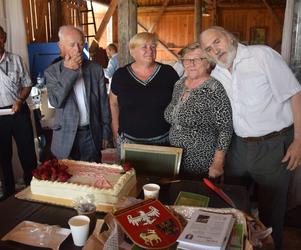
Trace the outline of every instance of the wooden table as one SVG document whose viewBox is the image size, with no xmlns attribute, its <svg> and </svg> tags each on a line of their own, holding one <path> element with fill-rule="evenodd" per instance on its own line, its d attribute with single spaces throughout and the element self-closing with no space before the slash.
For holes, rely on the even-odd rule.
<svg viewBox="0 0 301 250">
<path fill-rule="evenodd" d="M 0 202 L 0 212 L 1 216 L 0 223 L 0 239 L 22 221 L 27 220 L 50 225 L 60 225 L 61 227 L 68 228 L 67 222 L 69 218 L 77 214 L 75 210 L 71 208 L 62 207 L 17 199 L 12 196 L 4 201 Z M 180 190 L 181 191 L 185 191 L 197 193 L 210 197 L 209 206 L 218 208 L 225 207 L 230 207 L 225 203 L 213 192 L 206 187 L 201 182 L 189 181 L 181 181 L 181 182 L 169 184 L 161 185 L 160 195 L 159 199 L 165 204 L 173 204 Z M 233 200 L 236 204 L 238 208 L 248 213 L 248 196 L 245 188 L 238 186 L 233 186 L 225 185 L 221 187 Z M 10 250 L 11 249 L 19 249 L 17 250 L 26 249 L 46 249 L 44 248 L 36 248 L 24 245 L 11 241 L 0 241 L 0 249 Z M 66 240 L 62 244 L 60 250 L 67 249 L 65 250 L 82 249 L 73 245 L 71 233 Z M 144 182 L 155 182 L 158 180 L 151 178 L 143 178 L 143 180 L 140 179 L 139 183 L 140 187 Z M 104 217 L 105 213 L 97 213 L 96 216 L 99 219 Z M 138 195 L 141 199 L 142 194 Z"/>
</svg>

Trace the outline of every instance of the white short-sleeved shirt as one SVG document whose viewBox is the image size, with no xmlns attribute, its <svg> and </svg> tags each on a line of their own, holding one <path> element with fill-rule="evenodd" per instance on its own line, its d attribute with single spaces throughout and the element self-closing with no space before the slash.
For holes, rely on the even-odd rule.
<svg viewBox="0 0 301 250">
<path fill-rule="evenodd" d="M 18 100 L 19 93 L 22 87 L 28 87 L 32 86 L 32 84 L 28 71 L 23 62 L 20 56 L 13 54 L 9 52 L 5 52 L 0 60 L 0 106 L 1 107 L 12 105 L 16 101 Z"/>
<path fill-rule="evenodd" d="M 301 86 L 286 63 L 278 53 L 272 49 L 266 46 L 246 46 L 239 44 L 237 50 L 237 54 L 233 63 L 232 74 L 226 69 L 217 65 L 211 75 L 220 81 L 223 85 L 229 97 L 232 106 L 234 130 L 237 135 L 243 137 L 251 137 L 262 136 L 272 132 L 277 131 L 289 126 L 293 123 L 293 117 L 290 98 L 301 90 Z"/>
</svg>

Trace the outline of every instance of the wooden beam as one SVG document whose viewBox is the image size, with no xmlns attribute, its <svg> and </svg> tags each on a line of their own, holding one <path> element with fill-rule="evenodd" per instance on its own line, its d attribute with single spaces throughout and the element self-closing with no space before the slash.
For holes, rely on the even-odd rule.
<svg viewBox="0 0 301 250">
<path fill-rule="evenodd" d="M 213 16 L 212 21 L 212 25 L 215 25 L 213 26 L 217 25 L 217 0 L 213 0 L 212 11 Z"/>
<path fill-rule="evenodd" d="M 194 10 L 194 5 L 192 4 L 189 4 L 185 5 L 178 5 L 168 6 L 165 8 L 165 12 L 168 11 L 189 11 Z M 138 13 L 151 12 L 159 12 L 161 8 L 160 6 L 141 6 L 137 8 L 138 12 Z"/>
<path fill-rule="evenodd" d="M 159 12 L 156 18 L 156 19 L 153 24 L 149 30 L 150 33 L 152 33 L 156 30 L 158 23 L 159 23 L 162 16 L 170 0 L 164 0 L 163 4 L 160 11 Z"/>
<path fill-rule="evenodd" d="M 51 29 L 50 31 L 52 35 L 51 41 L 57 41 L 59 40 L 58 36 L 58 32 L 59 28 L 62 24 L 62 20 L 60 14 L 62 9 L 61 6 L 62 3 L 59 1 L 52 0 L 50 3 L 51 12 L 49 14 L 51 17 Z"/>
<path fill-rule="evenodd" d="M 276 22 L 277 26 L 282 33 L 283 27 L 283 25 L 279 18 L 271 7 L 267 2 L 266 0 L 262 0 L 265 5 L 267 8 L 269 12 L 272 16 L 273 17 L 275 22 Z"/>
<path fill-rule="evenodd" d="M 166 52 L 177 60 L 178 58 L 177 56 L 173 51 L 169 50 L 168 46 L 164 43 L 158 39 L 158 42 L 159 44 L 164 50 Z M 138 26 L 142 28 L 144 31 L 148 31 L 146 27 L 145 28 L 142 24 L 138 22 Z"/>
<path fill-rule="evenodd" d="M 214 4 L 219 8 L 241 8 L 239 9 L 246 8 L 264 8 L 265 6 L 264 4 L 260 2 L 256 3 L 240 2 L 239 3 L 235 2 L 220 2 L 215 0 L 211 0 L 211 4 L 207 4 L 206 7 L 208 9 L 212 9 Z M 168 5 L 165 10 L 165 12 L 172 11 L 176 12 L 177 11 L 193 11 L 194 9 L 194 4 L 181 4 L 177 5 Z M 161 8 L 160 6 L 155 5 L 151 6 L 141 6 L 137 7 L 138 13 L 153 12 L 159 12 Z M 274 4 L 270 6 L 274 7 L 272 8 L 284 8 L 286 4 Z M 203 0 L 204 2 L 207 0 Z"/>
<path fill-rule="evenodd" d="M 107 25 L 115 10 L 117 6 L 118 2 L 118 0 L 112 0 L 110 5 L 105 15 L 102 20 L 98 29 L 96 33 L 95 38 L 92 43 L 89 50 L 90 50 L 91 53 L 93 53 L 95 49 L 96 48 L 98 47 L 98 43 Z"/>
<path fill-rule="evenodd" d="M 136 0 L 119 0 L 118 3 L 118 52 L 119 66 L 121 67 L 129 63 L 132 59 L 130 55 L 129 50 L 128 44 L 130 39 L 137 33 L 137 9 Z"/>
<path fill-rule="evenodd" d="M 202 15 L 202 0 L 195 0 L 194 7 L 195 5 L 194 12 L 194 40 L 195 42 L 199 42 L 200 32 L 201 23 Z"/>
</svg>

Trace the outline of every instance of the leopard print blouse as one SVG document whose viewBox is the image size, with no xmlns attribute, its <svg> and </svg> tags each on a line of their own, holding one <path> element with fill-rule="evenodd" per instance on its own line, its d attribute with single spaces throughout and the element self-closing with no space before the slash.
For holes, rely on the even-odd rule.
<svg viewBox="0 0 301 250">
<path fill-rule="evenodd" d="M 205 177 L 208 173 L 208 169 L 213 160 L 214 152 L 218 149 L 226 152 L 229 146 L 233 132 L 232 119 L 232 112 L 229 100 L 223 87 L 220 82 L 211 77 L 198 87 L 194 89 L 190 90 L 189 96 L 184 100 L 182 97 L 185 91 L 184 83 L 185 79 L 181 79 L 175 84 L 171 103 L 168 106 L 165 111 L 165 120 L 171 124 L 169 138 L 172 146 L 183 148 L 183 152 L 180 173 L 184 176 L 188 176 L 192 178 Z"/>
</svg>

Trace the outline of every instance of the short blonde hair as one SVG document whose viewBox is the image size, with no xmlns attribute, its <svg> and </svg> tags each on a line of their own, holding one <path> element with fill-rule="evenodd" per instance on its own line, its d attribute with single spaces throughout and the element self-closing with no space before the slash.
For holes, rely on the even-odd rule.
<svg viewBox="0 0 301 250">
<path fill-rule="evenodd" d="M 129 49 L 130 51 L 137 47 L 138 46 L 148 42 L 153 42 L 156 46 L 158 42 L 158 40 L 155 34 L 147 32 L 140 32 L 142 33 L 138 33 L 131 38 L 129 42 Z"/>
</svg>

